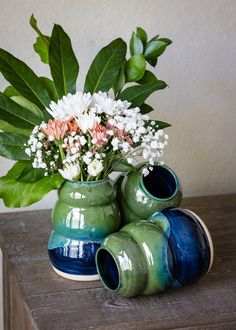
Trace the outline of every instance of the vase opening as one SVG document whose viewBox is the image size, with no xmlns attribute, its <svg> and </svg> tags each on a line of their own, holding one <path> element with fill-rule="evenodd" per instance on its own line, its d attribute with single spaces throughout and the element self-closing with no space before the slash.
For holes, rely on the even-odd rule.
<svg viewBox="0 0 236 330">
<path fill-rule="evenodd" d="M 158 165 L 153 167 L 153 169 L 147 176 L 143 176 L 142 178 L 144 186 L 148 193 L 149 193 L 154 197 L 160 199 L 167 199 L 171 197 L 176 192 L 177 186 L 177 181 L 175 176 L 168 168 L 161 166 Z"/>
<path fill-rule="evenodd" d="M 105 249 L 101 248 L 97 251 L 97 257 L 96 255 L 97 263 L 97 269 L 101 279 L 107 288 L 113 291 L 117 290 L 119 287 L 119 283 L 120 281 L 118 268 L 116 263 L 113 257 L 110 252 Z"/>
</svg>

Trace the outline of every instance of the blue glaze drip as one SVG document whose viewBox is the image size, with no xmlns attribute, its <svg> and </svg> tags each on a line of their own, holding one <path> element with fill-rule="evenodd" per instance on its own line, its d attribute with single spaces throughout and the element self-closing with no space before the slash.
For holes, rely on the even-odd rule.
<svg viewBox="0 0 236 330">
<path fill-rule="evenodd" d="M 69 244 L 63 247 L 58 247 L 53 249 L 49 249 L 48 252 L 52 265 L 59 270 L 66 273 L 76 275 L 93 275 L 97 274 L 95 262 L 95 255 L 97 250 L 100 246 L 100 244 L 96 242 L 87 242 L 79 241 L 76 245 L 74 240 L 73 245 L 69 243 Z"/>
<path fill-rule="evenodd" d="M 205 233 L 201 225 L 193 215 L 178 209 L 168 209 L 163 211 L 163 214 L 168 218 L 170 225 L 170 232 L 168 254 L 168 261 L 173 278 L 183 286 L 194 282 L 206 273 L 208 269 L 210 261 L 210 247 Z"/>
</svg>

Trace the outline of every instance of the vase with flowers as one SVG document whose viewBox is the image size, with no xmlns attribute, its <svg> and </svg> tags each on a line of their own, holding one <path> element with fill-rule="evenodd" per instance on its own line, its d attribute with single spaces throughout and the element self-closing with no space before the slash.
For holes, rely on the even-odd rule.
<svg viewBox="0 0 236 330">
<path fill-rule="evenodd" d="M 116 187 L 108 176 L 113 172 L 128 172 L 134 170 L 134 163 L 141 157 L 149 164 L 142 175 L 147 175 L 154 165 L 159 163 L 169 136 L 163 131 L 169 124 L 148 118 L 153 108 L 144 102 L 152 93 L 165 88 L 167 84 L 147 69 L 148 65 L 155 67 L 159 57 L 172 42 L 168 39 L 155 36 L 149 41 L 145 31 L 139 27 L 130 39 L 130 54 L 127 59 L 127 45 L 121 38 L 117 38 L 101 49 L 95 57 L 87 73 L 83 91 L 76 91 L 76 83 L 79 70 L 79 65 L 72 48 L 70 39 L 60 25 L 54 25 L 51 36 L 44 35 L 39 29 L 33 15 L 29 22 L 38 35 L 33 49 L 38 53 L 43 63 L 49 65 L 51 77 L 39 77 L 23 62 L 4 50 L 0 48 L 0 72 L 10 84 L 0 95 L 0 156 L 17 161 L 7 174 L 0 178 L 0 196 L 7 207 L 20 207 L 29 205 L 40 200 L 52 189 L 58 189 L 58 199 L 52 213 L 52 232 L 48 246 L 50 260 L 56 272 L 65 277 L 76 280 L 94 280 L 98 278 L 95 263 L 95 253 L 106 236 L 119 229 L 120 223 L 120 213 L 116 201 Z"/>
</svg>

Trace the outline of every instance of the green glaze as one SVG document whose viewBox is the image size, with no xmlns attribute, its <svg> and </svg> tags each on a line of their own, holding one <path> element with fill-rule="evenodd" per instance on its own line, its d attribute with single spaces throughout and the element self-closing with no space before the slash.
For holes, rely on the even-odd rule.
<svg viewBox="0 0 236 330">
<path fill-rule="evenodd" d="M 58 199 L 52 213 L 53 232 L 49 244 L 49 249 L 53 249 L 59 247 L 68 240 L 81 240 L 91 242 L 96 242 L 101 243 L 104 238 L 118 229 L 120 224 L 120 214 L 116 200 L 116 190 L 113 184 L 108 180 L 99 180 L 101 181 L 78 182 L 66 181 L 58 192 Z"/>
<path fill-rule="evenodd" d="M 120 232 L 109 235 L 105 240 L 103 244 L 98 250 L 96 256 L 96 262 L 98 271 L 103 284 L 109 289 L 125 297 L 131 297 L 139 294 L 150 295 L 162 291 L 171 285 L 172 277 L 168 265 L 168 242 L 167 238 L 163 233 L 162 229 L 153 223 L 146 221 L 134 222 L 123 227 Z M 118 278 L 112 280 L 118 284 L 114 287 L 110 284 L 109 280 L 112 270 L 103 268 L 107 262 L 103 257 L 104 250 L 107 251 L 114 261 L 118 272 Z"/>
<path fill-rule="evenodd" d="M 173 178 L 175 185 L 175 190 L 172 195 L 167 198 L 158 198 L 156 197 L 146 189 L 144 182 L 144 178 L 142 174 L 142 170 L 148 165 L 142 165 L 137 167 L 134 171 L 129 172 L 125 177 L 120 176 L 117 182 L 118 194 L 118 198 L 119 204 L 121 211 L 123 224 L 134 222 L 139 220 L 146 219 L 150 216 L 155 212 L 164 210 L 165 208 L 172 207 L 177 207 L 181 204 L 182 198 L 182 193 L 180 184 L 178 179 L 175 173 L 167 166 L 154 165 L 154 169 L 158 166 L 166 169 Z M 153 183 L 158 185 L 158 182 Z"/>
</svg>

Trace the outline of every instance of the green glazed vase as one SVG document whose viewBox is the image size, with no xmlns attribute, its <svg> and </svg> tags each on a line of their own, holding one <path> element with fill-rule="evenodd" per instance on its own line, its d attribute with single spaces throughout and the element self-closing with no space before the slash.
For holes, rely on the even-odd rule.
<svg viewBox="0 0 236 330">
<path fill-rule="evenodd" d="M 109 290 L 117 293 L 125 297 L 132 297 L 139 294 L 146 295 L 151 295 L 162 291 L 170 287 L 181 287 L 192 283 L 196 281 L 209 271 L 213 261 L 213 246 L 211 236 L 204 222 L 193 212 L 183 209 L 174 208 L 154 213 L 148 220 L 138 221 L 124 226 L 119 232 L 109 235 L 97 252 L 96 257 L 97 268 L 104 286 Z"/>
<path fill-rule="evenodd" d="M 121 175 L 116 182 L 118 190 L 118 201 L 121 212 L 123 225 L 124 224 L 140 220 L 146 219 L 154 213 L 154 212 L 161 211 L 169 207 L 176 207 L 180 206 L 182 199 L 182 189 L 179 180 L 173 170 L 171 170 L 168 166 L 154 165 L 152 170 L 146 177 L 142 173 L 143 169 L 150 166 L 146 164 L 137 166 L 135 170 L 130 172 L 124 176 Z"/>
<path fill-rule="evenodd" d="M 52 213 L 52 223 L 53 229 L 48 244 L 48 251 L 51 263 L 55 271 L 60 275 L 66 278 L 74 280 L 83 281 L 98 280 L 98 276 L 95 263 L 95 255 L 97 250 L 106 236 L 114 232 L 119 228 L 120 222 L 120 214 L 118 206 L 116 202 L 116 188 L 110 180 L 101 180 L 99 181 L 78 182 L 66 181 L 58 191 L 58 199 Z"/>
</svg>

